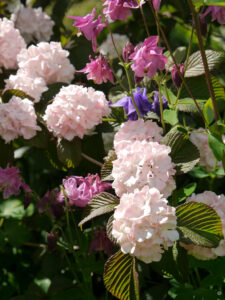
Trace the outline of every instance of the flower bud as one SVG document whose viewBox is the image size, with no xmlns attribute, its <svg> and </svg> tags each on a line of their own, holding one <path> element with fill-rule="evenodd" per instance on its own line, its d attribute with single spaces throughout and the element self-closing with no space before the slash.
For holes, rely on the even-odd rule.
<svg viewBox="0 0 225 300">
<path fill-rule="evenodd" d="M 173 65 L 171 72 L 173 82 L 177 88 L 178 90 L 182 82 L 182 78 L 181 78 L 175 65 Z M 183 76 L 184 72 L 184 64 L 179 64 L 181 65 L 178 65 L 180 72 Z"/>
<path fill-rule="evenodd" d="M 123 51 L 122 56 L 125 62 L 127 63 L 131 61 L 131 59 L 129 59 L 129 57 L 134 51 L 134 47 L 132 43 L 127 43 L 124 48 Z"/>
</svg>

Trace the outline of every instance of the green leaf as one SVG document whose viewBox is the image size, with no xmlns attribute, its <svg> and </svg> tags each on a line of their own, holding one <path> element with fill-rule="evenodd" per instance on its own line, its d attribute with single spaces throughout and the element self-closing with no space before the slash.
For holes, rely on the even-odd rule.
<svg viewBox="0 0 225 300">
<path fill-rule="evenodd" d="M 186 244 L 192 244 L 205 247 L 212 248 L 217 247 L 221 239 L 223 239 L 222 227 L 222 223 L 220 218 L 217 214 L 214 209 L 203 203 L 191 202 L 181 205 L 176 208 L 177 224 L 177 228 L 180 234 L 180 241 Z"/>
<path fill-rule="evenodd" d="M 214 154 L 214 155 L 218 161 L 221 161 L 223 158 L 224 153 L 225 149 L 225 145 L 222 140 L 222 138 L 215 134 L 209 133 L 208 136 L 208 140 L 209 146 Z"/>
<path fill-rule="evenodd" d="M 177 170 L 177 174 L 180 174 L 189 172 L 198 162 L 200 157 L 199 152 L 199 151 L 195 145 L 189 140 L 188 136 L 178 131 L 171 131 L 163 138 L 162 143 L 166 145 L 171 147 L 171 151 L 170 155 L 172 160 L 176 165 Z"/>
<path fill-rule="evenodd" d="M 210 175 L 206 170 L 201 167 L 196 167 L 192 169 L 189 173 L 192 177 L 197 178 L 202 178 L 200 179 L 205 178 L 210 176 Z"/>
<path fill-rule="evenodd" d="M 57 145 L 56 147 L 57 141 L 55 140 L 51 141 L 49 141 L 48 146 L 48 147 L 45 152 L 46 155 L 50 163 L 54 168 L 58 170 L 67 171 L 66 167 L 65 166 L 59 159 L 57 151 Z"/>
<path fill-rule="evenodd" d="M 76 168 L 79 164 L 81 160 L 81 140 L 78 138 L 74 138 L 73 141 L 68 141 L 63 139 L 57 143 L 57 152 L 59 160 L 68 168 Z"/>
<path fill-rule="evenodd" d="M 26 98 L 32 101 L 36 100 L 35 99 L 22 91 L 23 90 L 13 89 L 9 89 L 11 90 L 6 90 L 2 96 L 2 102 L 5 103 L 9 102 L 10 99 L 14 96 L 16 96 L 22 99 L 25 99 Z"/>
<path fill-rule="evenodd" d="M 205 117 L 206 121 L 207 119 L 208 124 L 211 124 L 214 119 L 214 114 L 212 102 L 211 97 L 205 104 L 203 108 L 203 113 Z"/>
<path fill-rule="evenodd" d="M 106 263 L 105 266 L 103 277 L 106 288 L 113 296 L 121 300 L 140 300 L 139 294 L 138 279 L 138 275 L 135 268 L 135 258 L 127 254 L 125 254 L 119 251 L 109 258 Z"/>
<path fill-rule="evenodd" d="M 115 244 L 117 244 L 117 241 L 112 234 L 112 229 L 113 225 L 114 215 L 111 215 L 109 219 L 108 220 L 106 227 L 106 230 L 108 238 Z"/>
<path fill-rule="evenodd" d="M 179 123 L 178 116 L 178 112 L 175 110 L 167 110 L 167 109 L 163 111 L 164 120 L 168 123 L 173 126 Z"/>
<path fill-rule="evenodd" d="M 177 109 L 180 111 L 191 113 L 199 113 L 199 112 L 193 100 L 194 99 L 189 98 L 179 99 Z M 206 101 L 207 100 L 202 100 L 198 99 L 196 100 L 201 110 L 202 108 L 203 110 L 204 104 Z"/>
<path fill-rule="evenodd" d="M 27 226 L 23 225 L 20 221 L 14 219 L 10 219 L 4 222 L 4 232 L 5 236 L 9 241 L 10 244 L 14 246 L 19 247 L 24 243 L 30 240 L 31 236 L 31 234 L 28 229 Z"/>
<path fill-rule="evenodd" d="M 182 202 L 183 201 L 188 197 L 196 190 L 197 185 L 198 184 L 194 182 L 189 184 L 184 187 L 174 191 L 174 196 L 176 199 L 177 204 L 178 202 Z"/>
<path fill-rule="evenodd" d="M 223 0 L 205 0 L 203 1 L 204 5 L 212 5 L 225 6 L 225 1 Z"/>
<path fill-rule="evenodd" d="M 201 52 L 199 51 L 197 51 L 190 56 L 187 69 L 185 73 L 185 77 L 194 77 L 199 76 L 205 74 L 205 71 L 204 66 L 202 61 Z M 221 63 L 225 61 L 225 57 L 224 54 L 216 51 L 210 50 L 205 50 L 209 68 L 210 72 L 211 71 L 218 67 Z"/>
<path fill-rule="evenodd" d="M 29 206 L 25 211 L 24 206 L 24 205 L 22 201 L 18 199 L 10 199 L 8 200 L 4 200 L 4 201 L 0 203 L 0 217 L 9 218 L 22 219 L 23 217 L 30 216 L 34 213 L 34 206 L 33 204 L 29 205 Z"/>
<path fill-rule="evenodd" d="M 113 166 L 112 162 L 117 158 L 116 155 L 115 151 L 111 150 L 107 153 L 109 154 L 104 158 L 104 163 L 101 169 L 101 180 L 104 181 L 111 181 L 115 179 L 111 176 Z"/>
<path fill-rule="evenodd" d="M 87 206 L 88 214 L 78 225 L 79 226 L 83 225 L 83 224 L 92 219 L 98 216 L 114 211 L 115 207 L 119 204 L 119 199 L 115 196 L 111 194 L 106 192 L 102 192 L 94 197 L 88 204 Z"/>
</svg>

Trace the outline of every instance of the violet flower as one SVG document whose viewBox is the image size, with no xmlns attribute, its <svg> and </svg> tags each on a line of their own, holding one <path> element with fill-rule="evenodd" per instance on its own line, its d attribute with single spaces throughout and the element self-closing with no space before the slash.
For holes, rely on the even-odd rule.
<svg viewBox="0 0 225 300">
<path fill-rule="evenodd" d="M 152 105 L 147 96 L 147 92 L 146 88 L 140 89 L 142 88 L 137 88 L 137 90 L 133 92 L 134 99 L 141 116 L 143 117 L 144 116 L 152 109 Z M 134 121 L 138 119 L 138 116 L 135 108 L 133 104 L 132 98 L 129 96 L 125 97 L 124 97 L 115 103 L 110 106 L 115 107 L 124 107 L 127 117 L 128 120 L 130 120 Z"/>
<path fill-rule="evenodd" d="M 112 70 L 108 64 L 108 63 L 101 54 L 98 58 L 96 55 L 95 60 L 90 57 L 92 56 L 89 56 L 89 58 L 91 62 L 86 64 L 86 65 L 87 66 L 78 72 L 83 72 L 86 74 L 88 74 L 87 77 L 88 80 L 92 80 L 97 84 L 102 84 L 102 82 L 107 82 L 108 79 L 112 84 L 114 81 L 112 71 Z"/>
<path fill-rule="evenodd" d="M 84 178 L 80 176 L 70 176 L 65 179 L 63 179 L 63 185 L 65 192 L 66 195 L 69 201 L 68 200 L 68 205 L 71 206 L 85 207 L 88 203 L 90 201 L 91 201 L 94 196 L 94 195 L 98 194 L 111 187 L 111 183 L 102 182 L 98 174 L 94 175 L 88 174 L 88 176 Z M 62 203 L 66 202 L 65 201 L 65 198 L 62 191 L 58 194 L 58 201 Z"/>
<path fill-rule="evenodd" d="M 79 30 L 79 32 L 83 33 L 87 40 L 91 40 L 92 42 L 93 51 L 96 52 L 97 50 L 97 37 L 99 33 L 103 30 L 103 28 L 107 26 L 107 24 L 105 23 L 101 23 L 102 19 L 101 15 L 100 14 L 96 20 L 94 20 L 95 16 L 96 9 L 95 7 L 92 11 L 92 13 L 87 15 L 83 17 L 73 16 L 68 17 L 75 20 L 73 26 L 78 28 Z"/>
<path fill-rule="evenodd" d="M 101 227 L 100 230 L 95 232 L 94 234 L 94 238 L 91 243 L 89 251 L 89 253 L 92 253 L 94 251 L 105 251 L 109 256 L 112 255 L 113 251 L 113 244 L 108 237 L 106 233 L 103 229 L 103 227 Z"/>
<path fill-rule="evenodd" d="M 203 18 L 210 13 L 212 14 L 212 21 L 218 20 L 216 21 L 221 24 L 225 24 L 225 7 L 223 6 L 208 6 L 208 7 L 204 14 L 201 15 L 201 18 Z"/>
<path fill-rule="evenodd" d="M 171 72 L 172 80 L 173 82 L 177 88 L 178 90 L 182 82 L 182 78 L 180 76 L 176 67 L 176 65 L 173 65 Z M 183 75 L 184 73 L 184 64 L 180 64 L 178 65 L 180 73 Z"/>
<path fill-rule="evenodd" d="M 152 105 L 151 111 L 155 113 L 160 117 L 161 115 L 160 111 L 160 107 L 159 92 L 157 91 L 155 92 L 154 93 L 154 101 Z M 163 95 L 162 93 L 163 109 L 163 110 L 168 108 L 168 104 L 167 100 Z"/>
</svg>

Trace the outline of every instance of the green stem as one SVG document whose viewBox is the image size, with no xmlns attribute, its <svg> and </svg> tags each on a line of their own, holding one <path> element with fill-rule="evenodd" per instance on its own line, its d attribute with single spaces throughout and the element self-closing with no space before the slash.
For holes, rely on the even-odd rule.
<svg viewBox="0 0 225 300">
<path fill-rule="evenodd" d="M 158 82 L 159 94 L 160 107 L 160 111 L 161 121 L 164 133 L 165 133 L 166 129 L 165 130 L 165 125 L 163 113 L 163 105 L 162 94 L 160 82 Z"/>
<path fill-rule="evenodd" d="M 147 35 L 150 36 L 150 34 L 147 24 L 145 16 L 143 10 L 142 6 L 140 6 L 140 9 L 141 13 L 145 28 Z"/>
<path fill-rule="evenodd" d="M 100 166 L 101 167 L 104 165 L 102 163 L 98 161 L 83 153 L 81 153 L 81 156 L 87 160 L 93 163 L 94 164 Z"/>
<path fill-rule="evenodd" d="M 110 60 L 109 61 L 110 65 L 114 76 L 121 87 L 124 91 L 127 91 L 126 87 L 124 85 L 120 79 L 117 75 L 113 68 L 113 66 Z"/>
</svg>

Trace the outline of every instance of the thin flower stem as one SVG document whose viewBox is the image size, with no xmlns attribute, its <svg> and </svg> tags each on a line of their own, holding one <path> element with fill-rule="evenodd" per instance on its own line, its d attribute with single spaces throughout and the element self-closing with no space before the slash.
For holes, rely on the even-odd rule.
<svg viewBox="0 0 225 300">
<path fill-rule="evenodd" d="M 180 76 L 187 91 L 193 100 L 206 126 L 208 127 L 208 124 L 202 112 L 200 107 L 197 102 L 192 92 L 186 82 L 183 75 L 181 73 L 175 59 L 171 48 L 169 44 L 165 34 L 160 24 L 157 14 L 156 14 L 154 9 L 151 3 L 151 2 L 148 1 L 148 3 L 151 9 L 156 22 L 158 24 L 159 28 L 160 31 L 164 41 L 170 53 L 172 59 L 177 69 L 179 76 Z"/>
<path fill-rule="evenodd" d="M 82 157 L 96 165 L 100 166 L 101 168 L 103 165 L 104 164 L 98 161 L 83 153 L 81 153 L 81 155 Z"/>
<path fill-rule="evenodd" d="M 211 80 L 211 76 L 210 73 L 207 59 L 203 44 L 202 36 L 201 33 L 201 29 L 199 19 L 199 17 L 191 0 L 188 0 L 188 3 L 193 15 L 195 27 L 196 27 L 196 31 L 199 44 L 199 47 L 202 58 L 203 63 L 205 71 L 205 75 L 209 91 L 213 106 L 213 107 L 216 123 L 219 119 L 219 115 L 217 106 L 214 92 Z"/>
<path fill-rule="evenodd" d="M 121 87 L 124 91 L 127 91 L 126 87 L 124 85 L 120 79 L 117 75 L 113 68 L 113 66 L 110 60 L 109 59 L 110 66 L 112 70 L 114 76 Z"/>
<path fill-rule="evenodd" d="M 163 105 L 162 94 L 160 82 L 158 82 L 159 94 L 160 107 L 160 111 L 161 121 L 164 133 L 165 133 L 166 129 L 165 130 L 165 125 L 163 113 Z"/>
<path fill-rule="evenodd" d="M 143 10 L 142 6 L 140 4 L 140 9 L 141 13 L 145 28 L 147 35 L 150 36 L 150 34 L 146 20 Z"/>
</svg>

